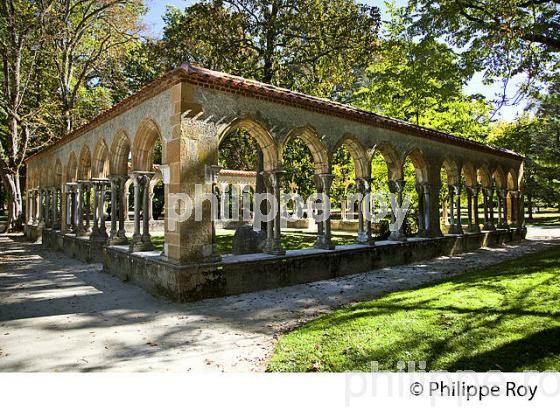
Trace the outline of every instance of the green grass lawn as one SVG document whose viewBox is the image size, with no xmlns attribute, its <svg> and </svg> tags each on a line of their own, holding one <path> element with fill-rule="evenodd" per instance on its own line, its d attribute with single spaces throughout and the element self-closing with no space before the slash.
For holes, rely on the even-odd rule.
<svg viewBox="0 0 560 410">
<path fill-rule="evenodd" d="M 497 265 L 491 268 L 455 277 L 446 282 L 407 291 L 396 292 L 373 301 L 356 304 L 320 317 L 281 337 L 268 367 L 268 371 L 320 371 L 331 372 L 354 371 L 371 371 L 373 361 L 378 361 L 380 370 L 396 370 L 398 361 L 426 361 L 427 370 L 465 370 L 482 371 L 493 370 L 510 371 L 560 369 L 560 246 L 549 250 Z"/>
<path fill-rule="evenodd" d="M 282 244 L 285 249 L 298 249 L 313 248 L 316 238 L 316 233 L 298 232 L 282 232 Z M 234 231 L 216 235 L 217 251 L 223 254 L 231 253 L 233 242 Z M 348 234 L 349 235 L 343 234 L 332 235 L 332 239 L 335 245 L 353 244 L 356 243 L 356 235 Z M 152 242 L 157 250 L 163 250 L 164 238 L 163 236 L 152 236 Z"/>
</svg>

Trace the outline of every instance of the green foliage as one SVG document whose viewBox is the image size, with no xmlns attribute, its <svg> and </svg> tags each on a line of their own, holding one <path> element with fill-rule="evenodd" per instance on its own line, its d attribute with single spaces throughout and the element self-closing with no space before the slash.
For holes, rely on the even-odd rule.
<svg viewBox="0 0 560 410">
<path fill-rule="evenodd" d="M 547 67 L 552 61 L 557 60 L 557 54 L 560 50 L 560 11 L 557 0 L 526 1 L 510 0 L 495 1 L 491 0 L 470 1 L 442 0 L 410 0 L 408 13 L 415 16 L 414 23 L 416 34 L 446 39 L 452 47 L 462 50 L 462 59 L 465 63 L 485 73 L 486 79 L 509 78 L 518 73 L 526 73 L 530 79 L 542 77 L 547 71 Z"/>
<path fill-rule="evenodd" d="M 348 149 L 343 144 L 334 152 L 332 162 L 332 172 L 335 177 L 332 183 L 331 192 L 331 201 L 332 207 L 340 209 L 348 194 L 355 191 L 355 178 L 356 178 L 354 162 Z"/>
<path fill-rule="evenodd" d="M 380 44 L 376 60 L 369 66 L 359 88 L 354 95 L 354 104 L 364 109 L 469 138 L 481 140 L 487 134 L 490 108 L 481 96 L 466 96 L 463 92 L 463 87 L 473 74 L 472 70 L 462 64 L 456 53 L 433 37 L 415 38 L 412 28 L 412 19 L 405 8 L 397 8 L 393 3 L 387 3 L 390 19 L 384 24 L 383 40 Z"/>
<path fill-rule="evenodd" d="M 397 363 L 403 361 L 426 361 L 426 371 L 458 371 L 462 370 L 487 371 L 560 370 L 560 350 L 558 342 L 560 335 L 560 270 L 558 266 L 560 248 L 556 247 L 543 252 L 450 279 L 444 283 L 422 287 L 416 290 L 396 292 L 372 301 L 355 304 L 322 316 L 283 336 L 277 345 L 268 367 L 269 371 L 295 372 L 308 371 L 338 372 L 351 371 L 371 371 L 371 363 L 377 361 L 380 371 L 397 371 Z"/>
<path fill-rule="evenodd" d="M 225 136 L 220 145 L 218 162 L 220 166 L 226 169 L 230 169 L 250 171 L 255 171 L 257 168 L 257 151 L 260 149 L 257 143 L 254 139 L 248 132 L 241 130 L 235 130 Z"/>
<path fill-rule="evenodd" d="M 276 0 L 272 1 L 256 0 L 209 0 L 196 3 L 182 11 L 170 6 L 165 16 L 164 36 L 160 44 L 160 53 L 164 67 L 171 68 L 185 62 L 199 64 L 212 69 L 228 72 L 312 94 L 326 97 L 343 98 L 356 79 L 356 73 L 369 59 L 377 38 L 379 23 L 379 9 L 348 0 L 323 1 L 319 0 Z"/>
<path fill-rule="evenodd" d="M 283 182 L 283 188 L 284 192 L 292 192 L 290 185 L 297 184 L 297 191 L 303 198 L 307 198 L 311 194 L 317 191 L 313 178 L 315 171 L 313 158 L 311 153 L 304 141 L 299 138 L 292 138 L 285 147 L 283 155 L 283 167 L 286 172 Z"/>
</svg>

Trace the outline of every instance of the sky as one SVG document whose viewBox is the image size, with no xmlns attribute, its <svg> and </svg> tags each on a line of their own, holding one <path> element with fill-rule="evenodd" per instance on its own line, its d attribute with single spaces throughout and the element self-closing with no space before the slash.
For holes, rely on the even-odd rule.
<svg viewBox="0 0 560 410">
<path fill-rule="evenodd" d="M 162 28 L 164 23 L 162 18 L 165 12 L 167 5 L 173 5 L 183 9 L 197 0 L 145 0 L 149 10 L 144 17 L 144 21 L 152 35 L 157 36 L 161 35 Z M 501 92 L 501 87 L 499 83 L 487 85 L 482 84 L 483 73 L 480 72 L 475 74 L 469 83 L 465 86 L 465 92 L 470 95 L 478 93 L 484 95 L 490 100 L 495 98 L 495 96 Z M 506 121 L 513 121 L 517 115 L 522 113 L 526 104 L 526 101 L 522 101 L 516 106 L 502 107 L 498 113 L 498 117 Z M 363 3 L 378 6 L 381 11 L 382 19 L 386 18 L 384 0 L 359 0 Z M 407 0 L 396 0 L 397 5 L 402 6 L 406 4 Z M 512 87 L 507 94 L 511 94 L 515 91 Z"/>
</svg>

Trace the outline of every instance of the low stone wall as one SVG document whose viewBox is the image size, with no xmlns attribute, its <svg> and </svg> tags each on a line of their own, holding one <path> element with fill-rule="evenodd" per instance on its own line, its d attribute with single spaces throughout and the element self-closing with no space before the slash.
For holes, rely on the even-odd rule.
<svg viewBox="0 0 560 410">
<path fill-rule="evenodd" d="M 316 281 L 390 266 L 410 263 L 445 255 L 454 255 L 478 249 L 482 246 L 496 246 L 503 243 L 524 239 L 525 230 L 499 230 L 477 234 L 451 235 L 434 239 L 421 239 L 413 238 L 406 242 L 381 241 L 372 246 L 362 245 L 351 245 L 341 246 L 334 250 L 323 250 L 313 249 L 288 251 L 285 256 L 276 256 L 261 254 L 224 257 L 220 263 L 204 264 L 178 265 L 165 262 L 157 252 L 130 254 L 126 246 L 111 246 L 104 250 L 104 270 L 125 280 L 138 284 L 154 294 L 165 296 L 175 301 L 184 302 L 231 295 Z"/>
</svg>

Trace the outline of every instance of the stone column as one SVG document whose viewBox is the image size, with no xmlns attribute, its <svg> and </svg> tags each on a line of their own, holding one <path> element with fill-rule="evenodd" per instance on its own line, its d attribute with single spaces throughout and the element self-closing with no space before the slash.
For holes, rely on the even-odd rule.
<svg viewBox="0 0 560 410">
<path fill-rule="evenodd" d="M 503 229 L 509 229 L 508 218 L 507 202 L 508 192 L 506 189 L 502 189 L 498 191 L 498 196 L 500 197 L 501 207 L 501 222 L 499 227 Z"/>
<path fill-rule="evenodd" d="M 44 189 L 40 188 L 39 191 L 39 200 L 38 211 L 39 209 L 38 216 L 38 227 L 42 228 L 45 226 L 44 215 Z"/>
<path fill-rule="evenodd" d="M 361 177 L 355 179 L 357 188 L 361 196 L 358 208 L 358 229 L 357 242 L 363 244 L 372 244 L 371 231 L 371 217 L 366 217 L 365 214 L 366 207 L 369 207 L 371 186 L 367 178 Z"/>
<path fill-rule="evenodd" d="M 389 181 L 389 189 L 392 194 L 396 194 L 397 204 L 399 208 L 402 208 L 403 200 L 403 193 L 405 186 L 406 181 L 403 179 L 399 179 L 401 180 Z M 406 222 L 404 219 L 403 222 L 399 227 L 394 228 L 394 230 L 390 232 L 389 240 L 396 241 L 406 241 L 407 239 L 406 235 L 404 231 Z M 397 219 L 395 214 L 393 210 L 392 221 L 395 225 Z"/>
<path fill-rule="evenodd" d="M 448 187 L 448 191 L 449 213 L 450 217 L 449 221 L 449 225 L 448 234 L 454 234 L 455 232 L 455 225 L 454 204 L 454 188 L 451 184 Z"/>
<path fill-rule="evenodd" d="M 83 188 L 85 191 L 84 211 L 84 215 L 85 223 L 83 224 L 84 228 L 85 235 L 91 235 L 91 196 L 92 186 L 91 182 L 87 181 L 84 185 Z"/>
<path fill-rule="evenodd" d="M 99 189 L 100 185 L 98 181 L 92 181 L 93 193 L 93 224 L 91 232 L 91 238 L 96 239 L 99 234 Z"/>
<path fill-rule="evenodd" d="M 264 249 L 265 253 L 276 255 L 284 255 L 286 251 L 282 248 L 281 239 L 281 214 L 280 210 L 281 178 L 285 173 L 285 171 L 281 169 L 276 169 L 269 172 L 264 172 L 263 174 L 265 181 L 265 185 L 268 193 L 272 195 L 276 204 L 276 208 L 273 221 L 267 223 L 267 238 L 266 245 Z M 272 206 L 274 204 L 269 204 L 269 211 L 274 210 Z"/>
<path fill-rule="evenodd" d="M 461 204 L 460 200 L 461 192 L 461 185 L 449 185 L 450 194 L 451 212 L 452 222 L 450 226 L 449 234 L 463 234 L 463 231 L 461 223 Z M 455 203 L 453 200 L 453 194 L 455 197 Z"/>
<path fill-rule="evenodd" d="M 425 236 L 428 237 L 430 236 L 431 228 L 430 205 L 431 203 L 431 191 L 432 187 L 430 183 L 422 183 L 423 196 L 424 222 Z"/>
<path fill-rule="evenodd" d="M 84 223 L 84 182 L 80 181 L 77 183 L 76 196 L 76 232 L 77 236 L 84 236 L 86 233 Z"/>
<path fill-rule="evenodd" d="M 110 234 L 111 244 L 113 244 L 113 240 L 117 237 L 117 216 L 118 212 L 117 209 L 120 205 L 118 199 L 118 185 L 119 187 L 118 177 L 112 177 L 111 180 L 111 197 L 110 201 L 111 205 L 111 223 Z"/>
<path fill-rule="evenodd" d="M 45 227 L 48 229 L 52 228 L 51 221 L 51 204 L 50 193 L 51 189 L 47 187 L 44 191 L 44 217 Z"/>
<path fill-rule="evenodd" d="M 509 199 L 511 212 L 510 216 L 511 226 L 515 228 L 516 227 L 517 227 L 518 214 L 518 210 L 516 206 L 517 200 L 517 191 L 509 191 Z"/>
<path fill-rule="evenodd" d="M 483 188 L 484 202 L 484 214 L 485 220 L 483 228 L 485 230 L 495 230 L 495 226 L 493 222 L 493 188 Z"/>
<path fill-rule="evenodd" d="M 318 230 L 317 237 L 315 244 L 315 248 L 322 249 L 334 249 L 335 245 L 332 243 L 330 209 L 330 191 L 334 177 L 334 174 L 323 174 L 315 175 L 315 181 L 317 188 L 317 192 L 325 197 L 327 203 L 324 203 L 323 206 L 329 214 L 327 219 L 323 222 L 317 222 L 317 226 Z"/>
<path fill-rule="evenodd" d="M 58 208 L 57 201 L 57 189 L 52 187 L 51 192 L 51 199 L 52 197 L 51 206 L 51 225 L 52 229 L 57 229 L 57 206 Z"/>
<path fill-rule="evenodd" d="M 418 230 L 417 237 L 426 237 L 427 235 L 425 224 L 425 215 L 424 192 L 424 188 L 421 183 L 415 182 L 415 188 L 417 193 L 418 199 L 418 215 L 417 219 L 418 223 Z"/>
<path fill-rule="evenodd" d="M 112 212 L 111 217 L 111 230 L 110 243 L 113 245 L 121 245 L 128 244 L 125 227 L 126 214 L 128 210 L 127 200 L 128 200 L 126 193 L 125 187 L 128 177 L 126 176 L 116 176 L 111 179 L 111 186 L 112 190 L 111 205 Z"/>
<path fill-rule="evenodd" d="M 154 172 L 145 172 L 143 176 L 143 210 L 142 214 L 143 218 L 143 225 L 142 238 L 143 246 L 144 250 L 153 250 L 153 245 L 151 240 L 151 236 L 149 232 L 150 220 L 151 213 L 150 188 L 150 182 L 155 174 Z"/>
<path fill-rule="evenodd" d="M 473 202 L 474 208 L 473 206 L 474 216 L 474 232 L 480 232 L 479 210 L 479 194 L 481 189 L 480 185 L 476 184 L 473 188 L 473 198 L 474 204 Z"/>
<path fill-rule="evenodd" d="M 142 238 L 140 227 L 141 222 L 140 219 L 140 207 L 141 201 L 140 194 L 142 175 L 136 172 L 133 172 L 132 177 L 134 189 L 134 231 L 131 243 L 130 244 L 130 251 L 135 252 L 143 249 L 141 244 Z"/>
<path fill-rule="evenodd" d="M 110 184 L 109 180 L 105 179 L 100 182 L 100 193 L 98 201 L 99 201 L 99 237 L 106 241 L 108 238 L 106 227 L 105 211 L 106 197 L 106 191 Z"/>
<path fill-rule="evenodd" d="M 477 191 L 477 187 L 465 186 L 467 194 L 467 201 L 468 208 L 467 206 L 468 216 L 468 233 L 479 233 L 478 218 L 477 211 L 478 213 L 477 202 L 478 198 Z"/>
</svg>

